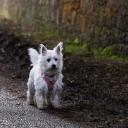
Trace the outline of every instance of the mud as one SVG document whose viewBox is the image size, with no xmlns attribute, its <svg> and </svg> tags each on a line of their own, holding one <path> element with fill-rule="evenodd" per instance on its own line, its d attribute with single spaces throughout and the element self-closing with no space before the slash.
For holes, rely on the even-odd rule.
<svg viewBox="0 0 128 128">
<path fill-rule="evenodd" d="M 128 126 L 128 65 L 126 64 L 108 61 L 98 61 L 91 58 L 86 57 L 82 56 L 74 56 L 66 54 L 64 56 L 64 84 L 65 82 L 64 90 L 62 98 L 63 104 L 63 108 L 59 110 L 51 109 L 50 107 L 43 111 L 47 112 L 46 113 L 58 116 L 58 117 L 67 121 L 79 123 L 79 128 L 81 124 L 81 127 L 94 128 L 94 127 L 99 128 L 109 128 L 107 127 L 116 128 L 124 128 Z M 18 98 L 16 99 L 24 102 L 26 98 L 25 92 L 26 90 L 26 82 L 30 68 L 29 59 L 27 55 L 27 48 L 30 47 L 38 48 L 38 46 L 33 43 L 29 40 L 14 36 L 13 34 L 2 30 L 0 33 L 0 64 L 1 68 L 0 71 L 3 76 L 8 78 L 10 82 L 14 83 L 14 84 L 8 84 L 0 87 L 1 89 L 5 88 L 4 89 L 9 92 L 13 96 Z M 13 81 L 20 81 L 20 84 L 17 84 Z"/>
</svg>

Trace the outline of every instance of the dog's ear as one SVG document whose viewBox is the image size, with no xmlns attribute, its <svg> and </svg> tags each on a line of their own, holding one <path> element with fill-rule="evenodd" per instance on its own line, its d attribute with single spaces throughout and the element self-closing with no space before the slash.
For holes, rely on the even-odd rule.
<svg viewBox="0 0 128 128">
<path fill-rule="evenodd" d="M 63 42 L 60 42 L 54 49 L 59 55 L 60 53 L 61 51 L 62 53 L 63 47 Z"/>
<path fill-rule="evenodd" d="M 47 48 L 42 44 L 40 44 L 40 54 L 42 55 L 46 54 L 47 50 Z"/>
</svg>

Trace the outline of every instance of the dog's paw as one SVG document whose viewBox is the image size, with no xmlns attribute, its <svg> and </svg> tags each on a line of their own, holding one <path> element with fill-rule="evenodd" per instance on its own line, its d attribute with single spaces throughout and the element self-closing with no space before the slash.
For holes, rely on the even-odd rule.
<svg viewBox="0 0 128 128">
<path fill-rule="evenodd" d="M 47 107 L 45 106 L 39 106 L 38 104 L 37 108 L 40 110 L 43 110 Z"/>
<path fill-rule="evenodd" d="M 52 104 L 54 108 L 61 109 L 62 107 L 62 105 L 60 104 Z"/>
<path fill-rule="evenodd" d="M 36 104 L 38 109 L 42 110 L 46 108 L 44 105 L 45 104 Z"/>
<path fill-rule="evenodd" d="M 36 107 L 40 110 L 43 110 L 45 108 L 42 106 L 38 107 L 40 106 L 38 106 Z"/>
</svg>

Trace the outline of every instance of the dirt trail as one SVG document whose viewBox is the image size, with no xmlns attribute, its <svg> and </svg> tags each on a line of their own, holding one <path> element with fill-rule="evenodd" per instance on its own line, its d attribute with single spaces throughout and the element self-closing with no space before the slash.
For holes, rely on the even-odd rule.
<svg viewBox="0 0 128 128">
<path fill-rule="evenodd" d="M 22 127 L 26 128 L 33 127 L 33 128 L 40 127 L 47 127 L 51 128 L 57 127 L 61 128 L 62 127 L 77 128 L 81 127 L 86 128 L 118 128 L 124 128 L 128 126 L 128 66 L 127 64 L 105 61 L 103 62 L 94 60 L 93 58 L 89 58 L 82 56 L 77 56 L 65 55 L 64 60 L 64 81 L 65 85 L 62 99 L 63 101 L 63 108 L 59 110 L 51 108 L 50 107 L 43 111 L 40 111 L 34 107 L 26 105 L 25 101 L 26 97 L 26 82 L 28 74 L 30 68 L 29 63 L 29 59 L 27 55 L 27 47 L 38 47 L 31 44 L 23 38 L 16 37 L 12 34 L 8 33 L 4 31 L 0 31 L 0 94 L 0 127 L 4 128 L 9 127 Z"/>
<path fill-rule="evenodd" d="M 0 128 L 58 128 L 77 128 L 81 127 L 81 128 L 85 126 L 76 122 L 70 121 L 70 122 L 53 114 L 52 115 L 52 111 L 57 111 L 52 108 L 48 108 L 47 110 L 43 110 L 43 111 L 37 109 L 36 107 L 27 105 L 25 101 L 26 84 L 24 81 L 16 79 L 13 79 L 6 75 L 5 72 L 1 71 L 0 72 Z M 0 63 L 0 66 L 4 66 L 5 65 L 1 65 Z"/>
</svg>

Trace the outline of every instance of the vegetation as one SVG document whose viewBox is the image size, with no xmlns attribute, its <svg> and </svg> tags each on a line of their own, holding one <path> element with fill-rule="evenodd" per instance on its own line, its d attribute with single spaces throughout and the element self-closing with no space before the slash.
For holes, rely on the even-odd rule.
<svg viewBox="0 0 128 128">
<path fill-rule="evenodd" d="M 114 61 L 123 62 L 127 63 L 128 61 L 128 56 L 118 55 L 113 53 L 113 46 L 101 47 L 96 48 L 92 47 L 89 43 L 81 42 L 79 38 L 76 38 L 76 37 L 69 34 L 70 33 L 66 34 L 64 33 L 60 33 L 57 31 L 53 31 L 55 30 L 50 28 L 48 31 L 48 29 L 46 30 L 47 29 L 42 29 L 42 31 L 38 32 L 36 32 L 33 34 L 25 32 L 20 33 L 20 35 L 29 37 L 33 36 L 34 40 L 36 40 L 40 42 L 40 40 L 45 40 L 50 39 L 48 40 L 63 41 L 65 43 L 64 46 L 65 52 L 69 54 L 79 55 L 83 55 L 88 57 L 92 57 L 98 60 L 110 60 Z"/>
<path fill-rule="evenodd" d="M 109 60 L 123 62 L 128 62 L 128 56 L 124 56 L 115 54 L 113 52 L 113 46 L 102 47 L 96 48 L 90 46 L 90 43 L 81 42 L 79 38 L 68 33 L 64 32 L 58 32 L 60 31 L 54 29 L 53 26 L 48 23 L 46 24 L 42 22 L 38 22 L 36 29 L 36 30 L 33 31 L 30 26 L 30 28 L 29 29 L 27 25 L 25 28 L 26 29 L 20 28 L 20 32 L 19 30 L 17 31 L 16 29 L 15 34 L 18 35 L 22 36 L 21 35 L 25 37 L 31 37 L 38 41 L 43 40 L 51 39 L 57 41 L 55 40 L 60 40 L 64 41 L 65 45 L 65 52 L 70 54 L 81 55 L 87 56 L 90 57 L 94 57 L 96 59 L 105 60 Z M 7 11 L 2 11 L 4 10 L 0 11 L 0 15 L 2 18 L 2 16 L 6 18 L 9 21 L 11 19 L 11 21 L 15 22 L 15 19 L 14 19 L 10 18 Z M 12 26 L 11 24 L 10 26 Z"/>
<path fill-rule="evenodd" d="M 80 42 L 81 41 L 77 38 L 73 40 L 71 40 L 65 43 L 65 50 L 67 53 L 81 55 L 85 55 L 90 57 L 94 57 L 95 59 L 102 60 L 109 60 L 121 62 L 126 62 L 127 64 L 128 60 L 128 56 L 124 56 L 115 54 L 113 52 L 113 48 L 112 46 L 108 46 L 103 48 L 103 47 L 96 48 L 92 48 L 89 44 Z"/>
</svg>

